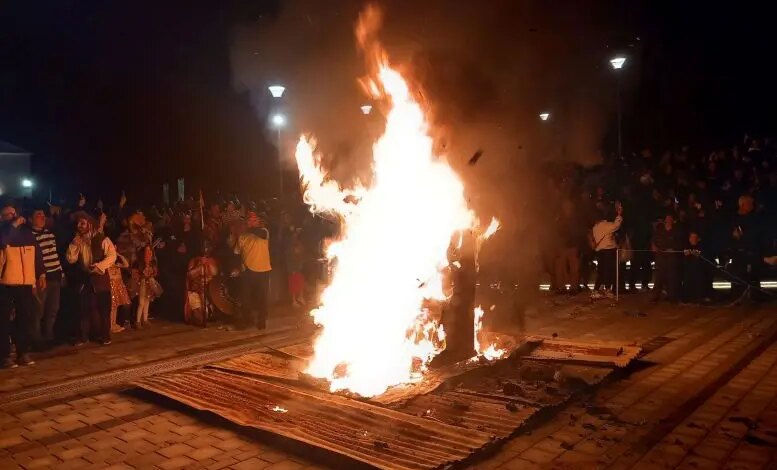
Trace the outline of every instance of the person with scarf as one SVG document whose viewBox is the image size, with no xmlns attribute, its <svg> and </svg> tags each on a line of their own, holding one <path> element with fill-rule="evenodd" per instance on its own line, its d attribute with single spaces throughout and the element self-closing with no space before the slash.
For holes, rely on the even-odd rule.
<svg viewBox="0 0 777 470">
<path fill-rule="evenodd" d="M 75 285 L 79 300 L 79 326 L 76 344 L 79 345 L 89 341 L 92 331 L 96 332 L 92 339 L 105 345 L 110 344 L 111 340 L 111 309 L 112 305 L 110 277 L 108 271 L 114 264 L 117 258 L 116 250 L 110 239 L 98 231 L 96 221 L 86 213 L 82 211 L 75 214 L 76 226 L 76 234 L 68 248 L 66 256 L 68 263 L 77 265 L 76 275 L 71 280 Z"/>
</svg>

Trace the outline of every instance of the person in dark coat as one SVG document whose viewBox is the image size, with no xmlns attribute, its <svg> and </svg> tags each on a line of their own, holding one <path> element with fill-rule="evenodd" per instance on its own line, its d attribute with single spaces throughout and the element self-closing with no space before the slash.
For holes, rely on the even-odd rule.
<svg viewBox="0 0 777 470">
<path fill-rule="evenodd" d="M 739 196 L 737 214 L 733 217 L 731 232 L 732 260 L 730 271 L 736 278 L 732 278 L 732 291 L 735 296 L 741 296 L 747 289 L 752 288 L 749 293 L 754 294 L 759 292 L 762 267 L 763 231 L 763 223 L 754 211 L 755 205 L 754 197 L 748 195 Z"/>
<path fill-rule="evenodd" d="M 659 301 L 664 290 L 667 295 L 667 300 L 676 302 L 680 298 L 682 261 L 686 238 L 679 227 L 675 223 L 673 214 L 667 214 L 662 223 L 658 224 L 655 230 L 652 243 L 655 254 L 656 271 L 653 301 Z"/>
<path fill-rule="evenodd" d="M 711 298 L 713 267 L 706 259 L 710 259 L 706 256 L 700 235 L 694 231 L 690 231 L 688 239 L 688 247 L 684 250 L 683 271 L 683 296 L 685 301 L 692 302 L 709 302 Z"/>
</svg>

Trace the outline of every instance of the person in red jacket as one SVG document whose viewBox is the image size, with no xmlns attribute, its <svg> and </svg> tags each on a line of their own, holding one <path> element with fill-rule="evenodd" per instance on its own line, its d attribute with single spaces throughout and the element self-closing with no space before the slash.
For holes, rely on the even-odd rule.
<svg viewBox="0 0 777 470">
<path fill-rule="evenodd" d="M 46 289 L 46 280 L 42 253 L 32 232 L 25 224 L 25 219 L 18 215 L 14 207 L 5 205 L 0 211 L 0 276 L 0 368 L 11 368 L 20 365 L 31 365 L 35 363 L 29 355 L 33 336 L 35 317 L 35 303 L 34 292 L 35 288 Z M 16 362 L 10 359 L 10 341 L 12 326 L 14 333 L 13 338 L 16 345 Z M 16 313 L 12 323 L 11 314 L 14 309 Z"/>
</svg>

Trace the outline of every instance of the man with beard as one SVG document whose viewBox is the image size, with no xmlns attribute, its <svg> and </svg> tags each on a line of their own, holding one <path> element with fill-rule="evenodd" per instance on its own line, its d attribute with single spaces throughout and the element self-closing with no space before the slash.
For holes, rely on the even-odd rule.
<svg viewBox="0 0 777 470">
<path fill-rule="evenodd" d="M 258 329 L 265 329 L 268 310 L 268 296 L 270 277 L 272 270 L 270 262 L 269 243 L 269 233 L 263 221 L 252 210 L 247 213 L 246 230 L 234 237 L 232 246 L 235 254 L 240 254 L 243 270 L 240 276 L 240 297 L 243 309 L 242 316 L 240 323 L 242 327 L 254 326 Z"/>
<path fill-rule="evenodd" d="M 30 365 L 34 364 L 28 353 L 32 345 L 35 315 L 34 288 L 45 289 L 46 281 L 43 259 L 34 235 L 25 225 L 25 219 L 17 215 L 15 208 L 11 206 L 4 206 L 0 212 L 0 287 L 0 368 L 12 368 L 18 365 Z M 14 341 L 16 345 L 16 363 L 10 360 L 10 339 L 12 327 L 11 313 L 15 309 Z"/>
<path fill-rule="evenodd" d="M 117 257 L 116 250 L 110 239 L 96 230 L 96 221 L 84 212 L 79 212 L 75 214 L 76 224 L 76 234 L 67 251 L 67 261 L 71 264 L 77 264 L 78 268 L 72 281 L 79 296 L 79 310 L 80 318 L 77 345 L 87 342 L 92 331 L 96 332 L 94 339 L 104 345 L 111 344 L 111 288 L 108 270 L 115 262 Z"/>
</svg>

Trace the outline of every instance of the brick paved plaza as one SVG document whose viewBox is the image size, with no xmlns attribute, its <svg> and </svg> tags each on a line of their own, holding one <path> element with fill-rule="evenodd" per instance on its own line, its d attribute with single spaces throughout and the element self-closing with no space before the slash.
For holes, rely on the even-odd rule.
<svg viewBox="0 0 777 470">
<path fill-rule="evenodd" d="M 522 321 L 527 333 L 583 340 L 610 340 L 641 344 L 653 340 L 654 349 L 634 372 L 601 385 L 594 394 L 577 399 L 527 433 L 518 435 L 489 455 L 479 456 L 462 466 L 473 469 L 592 468 L 626 469 L 681 468 L 774 468 L 777 463 L 777 313 L 774 305 L 746 308 L 690 307 L 648 303 L 646 298 L 632 295 L 615 308 L 603 303 L 591 306 L 581 301 L 543 302 Z M 145 331 L 121 333 L 112 346 L 59 350 L 30 367 L 0 371 L 0 468 L 121 469 L 227 468 L 242 469 L 361 468 L 343 458 L 268 434 L 243 428 L 208 413 L 194 411 L 176 403 L 136 389 L 126 382 L 156 371 L 196 365 L 233 352 L 237 355 L 264 345 L 280 345 L 297 340 L 307 334 L 296 317 L 272 319 L 269 332 L 235 332 L 213 327 L 204 330 L 160 322 Z"/>
</svg>

